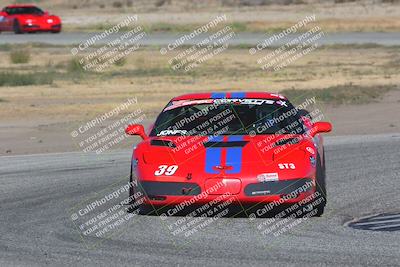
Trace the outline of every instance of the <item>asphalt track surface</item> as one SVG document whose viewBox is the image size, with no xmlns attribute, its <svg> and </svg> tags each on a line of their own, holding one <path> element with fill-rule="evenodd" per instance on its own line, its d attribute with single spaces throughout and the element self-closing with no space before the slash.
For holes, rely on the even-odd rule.
<svg viewBox="0 0 400 267">
<path fill-rule="evenodd" d="M 44 33 L 34 34 L 27 34 L 17 35 L 8 32 L 0 34 L 0 44 L 35 43 L 43 43 L 55 45 L 72 45 L 81 43 L 100 33 L 63 32 L 59 34 Z M 347 33 L 328 33 L 317 41 L 321 45 L 348 44 L 374 44 L 391 46 L 400 45 L 400 32 L 387 33 L 373 32 L 362 33 L 358 32 L 349 32 Z M 150 33 L 138 43 L 145 45 L 165 46 L 173 42 L 184 34 L 159 33 Z M 255 45 L 272 36 L 268 34 L 258 33 L 237 33 L 235 37 L 226 42 L 230 45 Z M 120 37 L 123 33 L 119 33 L 110 35 L 96 42 L 97 45 L 105 44 Z M 291 34 L 274 42 L 273 45 L 278 46 L 285 44 L 300 34 Z M 184 42 L 188 45 L 193 45 L 199 43 L 209 35 L 203 34 Z"/>
<path fill-rule="evenodd" d="M 367 265 L 394 266 L 400 264 L 400 232 L 377 232 L 353 229 L 343 225 L 349 220 L 371 214 L 399 212 L 400 193 L 400 165 L 399 161 L 400 133 L 372 136 L 330 137 L 326 139 L 328 205 L 324 217 L 305 220 L 278 236 L 261 234 L 256 226 L 267 219 L 229 218 L 220 218 L 189 237 L 174 237 L 165 225 L 174 223 L 182 217 L 167 217 L 164 222 L 157 216 L 137 216 L 120 230 L 119 234 L 106 238 L 87 237 L 84 242 L 70 217 L 69 210 L 78 203 L 99 192 L 121 179 L 127 182 L 129 170 L 130 150 L 105 153 L 100 155 L 78 153 L 64 153 L 0 157 L 0 265 L 90 265 L 112 266 L 119 265 L 139 266 L 156 265 L 180 266 L 227 265 L 232 266 L 246 264 L 259 266 L 286 265 L 310 266 L 335 265 L 363 266 Z M 85 247 L 87 243 L 97 244 L 91 248 Z"/>
</svg>

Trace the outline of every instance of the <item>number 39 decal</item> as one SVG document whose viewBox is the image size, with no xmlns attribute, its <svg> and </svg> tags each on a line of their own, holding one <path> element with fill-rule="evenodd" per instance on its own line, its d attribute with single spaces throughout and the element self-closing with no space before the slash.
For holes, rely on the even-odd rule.
<svg viewBox="0 0 400 267">
<path fill-rule="evenodd" d="M 170 176 L 174 174 L 177 171 L 178 167 L 177 165 L 169 165 L 171 166 L 165 165 L 159 165 L 158 168 L 159 169 L 154 172 L 155 177 L 156 176 L 165 175 Z"/>
</svg>

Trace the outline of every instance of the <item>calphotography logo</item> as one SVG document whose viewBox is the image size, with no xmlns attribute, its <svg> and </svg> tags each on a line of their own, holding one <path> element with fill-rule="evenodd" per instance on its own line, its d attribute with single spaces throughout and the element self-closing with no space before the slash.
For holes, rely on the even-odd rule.
<svg viewBox="0 0 400 267">
<path fill-rule="evenodd" d="M 284 45 L 282 45 L 270 52 L 265 56 L 258 58 L 257 62 L 263 70 L 274 71 L 278 71 L 284 68 L 308 54 L 316 49 L 319 45 L 318 41 L 326 35 L 318 25 L 303 33 L 297 33 L 309 24 L 316 22 L 316 15 L 314 14 L 306 17 L 290 27 L 277 34 L 274 34 L 258 44 L 249 50 L 250 55 L 254 55 L 266 49 L 272 49 L 276 42 L 289 38 L 289 41 L 285 41 Z"/>
<path fill-rule="evenodd" d="M 140 48 L 140 44 L 147 35 L 142 26 L 140 25 L 134 25 L 138 20 L 137 14 L 132 16 L 127 16 L 124 20 L 100 33 L 96 34 L 78 45 L 79 46 L 71 48 L 71 55 L 76 56 L 81 52 L 85 52 L 78 61 L 79 63 L 85 71 L 96 71 L 100 72 L 113 65 L 121 65 L 127 56 Z"/>
<path fill-rule="evenodd" d="M 141 123 L 146 117 L 146 115 L 141 108 L 138 107 L 138 101 L 137 97 L 127 99 L 127 101 L 117 106 L 111 110 L 100 115 L 76 127 L 70 134 L 74 141 L 83 152 L 95 152 L 96 154 L 100 154 L 110 149 L 122 144 L 126 137 L 125 130 L 125 126 L 129 124 Z"/>
<path fill-rule="evenodd" d="M 79 232 L 86 246 L 93 249 L 106 239 L 112 236 L 121 234 L 122 230 L 132 223 L 134 223 L 138 213 L 139 204 L 143 203 L 144 197 L 142 193 L 138 192 L 130 196 L 128 194 L 133 187 L 137 187 L 138 183 L 135 180 L 126 184 L 120 181 L 108 188 L 96 194 L 96 197 L 87 200 L 70 209 L 71 214 L 70 217 L 74 225 Z M 93 237 L 102 238 L 102 239 L 93 239 Z M 134 200 L 136 204 L 130 205 Z M 128 213 L 128 208 L 130 209 Z"/>
<path fill-rule="evenodd" d="M 227 18 L 225 14 L 216 17 L 212 20 L 207 23 L 196 29 L 192 32 L 188 34 L 183 35 L 177 39 L 173 42 L 168 44 L 166 48 L 164 47 L 160 49 L 160 54 L 164 55 L 168 53 L 168 51 L 172 51 L 177 48 L 185 44 L 185 42 L 189 41 L 200 35 L 208 32 L 213 28 L 214 28 L 219 24 L 227 21 Z M 206 39 L 207 41 L 206 42 L 208 43 L 208 39 Z M 211 40 L 213 39 L 215 38 L 211 38 Z"/>
<path fill-rule="evenodd" d="M 218 25 L 228 20 L 225 14 L 217 17 L 210 21 L 206 24 L 196 29 L 188 35 L 184 35 L 177 39 L 173 43 L 169 43 L 168 46 L 160 49 L 161 55 L 166 55 L 171 51 L 177 51 L 177 55 L 171 57 L 168 62 L 172 70 L 188 72 L 192 71 L 207 61 L 227 50 L 229 46 L 229 42 L 236 37 L 236 34 L 231 26 L 227 25 L 222 28 L 217 30 Z M 183 48 L 182 46 L 189 42 L 193 42 L 197 37 L 199 40 L 195 42 L 195 44 L 182 51 L 177 48 Z M 211 32 L 213 29 L 217 32 Z"/>
</svg>

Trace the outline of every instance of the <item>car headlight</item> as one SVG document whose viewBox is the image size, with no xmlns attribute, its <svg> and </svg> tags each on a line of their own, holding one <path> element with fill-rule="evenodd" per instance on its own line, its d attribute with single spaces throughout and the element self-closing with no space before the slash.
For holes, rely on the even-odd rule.
<svg viewBox="0 0 400 267">
<path fill-rule="evenodd" d="M 53 19 L 47 19 L 47 23 L 53 23 Z"/>
</svg>

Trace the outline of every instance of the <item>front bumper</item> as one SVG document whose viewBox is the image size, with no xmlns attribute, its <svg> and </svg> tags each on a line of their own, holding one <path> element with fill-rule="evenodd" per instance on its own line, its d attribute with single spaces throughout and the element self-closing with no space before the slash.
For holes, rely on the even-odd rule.
<svg viewBox="0 0 400 267">
<path fill-rule="evenodd" d="M 273 181 L 258 183 L 248 183 L 241 186 L 240 190 L 233 186 L 229 186 L 229 183 L 221 183 L 220 189 L 211 187 L 207 188 L 202 185 L 192 182 L 170 182 L 148 181 L 141 181 L 135 191 L 140 191 L 144 197 L 144 203 L 156 206 L 161 206 L 176 205 L 182 203 L 189 203 L 199 205 L 209 203 L 223 195 L 229 196 L 234 204 L 264 204 L 278 201 L 285 204 L 296 203 L 312 195 L 315 191 L 315 180 L 311 178 L 301 178 L 297 179 Z"/>
<path fill-rule="evenodd" d="M 42 25 L 36 24 L 24 24 L 26 25 L 22 25 L 23 31 L 26 32 L 46 31 L 52 31 L 57 32 L 61 31 L 62 25 L 60 24 L 46 24 Z"/>
</svg>

